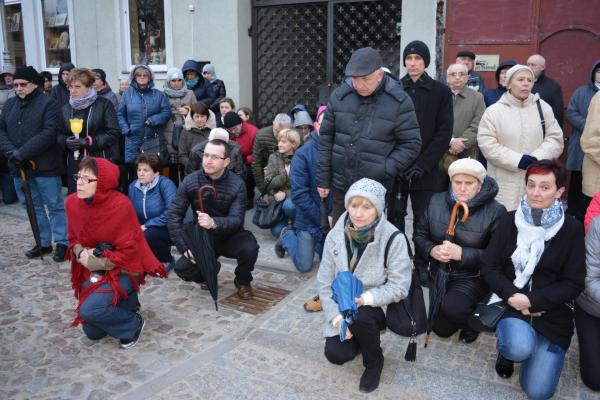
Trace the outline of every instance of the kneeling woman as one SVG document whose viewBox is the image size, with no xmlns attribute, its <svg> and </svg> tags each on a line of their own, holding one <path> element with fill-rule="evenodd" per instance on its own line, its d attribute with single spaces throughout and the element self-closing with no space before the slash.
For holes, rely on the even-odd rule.
<svg viewBox="0 0 600 400">
<path fill-rule="evenodd" d="M 79 165 L 79 172 L 74 177 L 77 184 L 77 191 L 66 199 L 66 210 L 68 221 L 68 233 L 69 245 L 67 256 L 71 261 L 71 280 L 75 295 L 79 302 L 73 326 L 83 323 L 83 332 L 93 341 L 108 335 L 120 339 L 122 348 L 129 348 L 136 344 L 144 326 L 144 320 L 138 311 L 140 306 L 137 297 L 140 285 L 144 283 L 145 274 L 165 277 L 166 273 L 162 263 L 156 259 L 145 240 L 134 210 L 128 198 L 117 191 L 119 175 L 118 167 L 105 159 L 85 157 Z"/>
<path fill-rule="evenodd" d="M 386 266 L 384 261 L 386 244 L 396 229 L 386 218 L 384 213 L 385 201 L 385 188 L 378 182 L 364 178 L 352 184 L 345 196 L 345 205 L 347 212 L 341 216 L 325 240 L 323 255 L 317 276 L 320 289 L 319 294 L 323 307 L 325 322 L 325 357 L 334 364 L 342 364 L 353 359 L 358 353 L 362 353 L 365 370 L 360 380 L 359 390 L 364 393 L 374 391 L 378 387 L 384 361 L 382 350 L 380 346 L 380 331 L 386 324 L 384 312 L 381 307 L 406 297 L 411 282 L 411 263 L 408 256 L 405 239 L 398 234 L 390 245 Z M 342 343 L 339 336 L 342 323 L 342 316 L 337 305 L 332 298 L 331 286 L 338 272 L 351 271 L 363 283 L 365 290 L 355 301 L 358 306 L 358 316 L 348 328 L 345 339 Z"/>
<path fill-rule="evenodd" d="M 505 378 L 511 377 L 513 370 L 513 362 L 521 362 L 520 385 L 530 399 L 547 399 L 553 396 L 558 384 L 564 361 L 573 333 L 574 301 L 583 289 L 586 270 L 583 225 L 573 217 L 564 214 L 560 199 L 565 189 L 566 172 L 558 161 L 542 160 L 530 165 L 526 173 L 526 193 L 521 200 L 517 210 L 506 214 L 499 222 L 483 258 L 482 276 L 491 289 L 507 304 L 507 309 L 496 327 L 497 347 L 500 353 L 496 365 L 497 374 Z"/>
<path fill-rule="evenodd" d="M 467 321 L 479 301 L 490 291 L 480 276 L 480 270 L 483 252 L 487 246 L 498 221 L 506 212 L 506 208 L 494 200 L 498 190 L 498 186 L 494 179 L 486 176 L 486 170 L 476 159 L 464 158 L 453 162 L 448 169 L 451 182 L 449 191 L 433 195 L 425 214 L 417 226 L 415 237 L 416 252 L 424 259 L 430 259 L 432 274 L 440 268 L 449 268 L 449 279 L 446 292 L 442 300 L 440 310 L 433 323 L 433 330 L 438 336 L 449 337 L 461 328 L 460 340 L 471 344 L 479 334 L 468 327 Z M 453 206 L 457 200 L 465 202 L 469 208 L 469 217 L 467 221 L 456 225 L 454 242 L 446 241 L 446 234 Z"/>
</svg>

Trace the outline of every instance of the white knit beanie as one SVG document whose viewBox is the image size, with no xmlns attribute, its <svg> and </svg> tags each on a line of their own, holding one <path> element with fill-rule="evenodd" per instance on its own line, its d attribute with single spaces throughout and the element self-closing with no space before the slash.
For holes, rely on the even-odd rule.
<svg viewBox="0 0 600 400">
<path fill-rule="evenodd" d="M 532 82 L 535 82 L 535 76 L 533 70 L 528 66 L 520 64 L 516 64 L 509 69 L 507 70 L 505 78 L 507 88 L 512 78 L 518 71 L 522 70 L 526 70 L 531 74 Z"/>
<path fill-rule="evenodd" d="M 215 128 L 210 131 L 208 138 L 209 141 L 215 139 L 219 139 L 224 141 L 227 142 L 229 141 L 229 134 L 225 129 L 221 128 Z"/>
<path fill-rule="evenodd" d="M 368 178 L 362 178 L 351 185 L 345 195 L 345 208 L 348 209 L 349 202 L 354 197 L 359 196 L 365 198 L 370 201 L 377 210 L 378 216 L 382 216 L 385 208 L 385 198 L 386 190 L 383 185 L 376 181 Z"/>
<path fill-rule="evenodd" d="M 482 164 L 478 161 L 474 159 L 470 158 L 463 158 L 455 161 L 451 163 L 448 169 L 448 174 L 451 180 L 454 175 L 459 174 L 464 174 L 469 175 L 475 177 L 482 184 L 486 176 L 486 170 Z"/>
</svg>

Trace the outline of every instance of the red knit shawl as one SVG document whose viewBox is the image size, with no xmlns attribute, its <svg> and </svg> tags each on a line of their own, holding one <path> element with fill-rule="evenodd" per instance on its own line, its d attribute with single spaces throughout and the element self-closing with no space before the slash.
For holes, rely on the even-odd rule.
<svg viewBox="0 0 600 400">
<path fill-rule="evenodd" d="M 101 285 L 109 284 L 113 293 L 112 305 L 116 305 L 119 300 L 129 297 L 118 281 L 121 273 L 128 273 L 134 290 L 139 291 L 139 286 L 131 273 L 137 273 L 140 286 L 145 282 L 144 275 L 148 274 L 166 278 L 167 274 L 162 263 L 154 256 L 145 239 L 132 204 L 127 197 L 116 191 L 119 175 L 118 167 L 107 160 L 100 158 L 94 158 L 98 167 L 97 188 L 92 200 L 88 202 L 78 198 L 76 192 L 67 197 L 65 205 L 67 215 L 69 247 L 66 255 L 71 262 L 71 279 L 75 297 L 79 300 L 77 316 L 73 322 L 73 327 L 82 322 L 79 312 L 79 308 L 86 298 Z M 73 247 L 78 244 L 88 248 L 95 248 L 99 242 L 108 242 L 116 249 L 112 251 L 105 251 L 104 256 L 117 266 L 108 272 L 98 281 L 82 289 L 82 285 L 90 277 L 90 271 L 78 262 L 73 254 Z"/>
</svg>

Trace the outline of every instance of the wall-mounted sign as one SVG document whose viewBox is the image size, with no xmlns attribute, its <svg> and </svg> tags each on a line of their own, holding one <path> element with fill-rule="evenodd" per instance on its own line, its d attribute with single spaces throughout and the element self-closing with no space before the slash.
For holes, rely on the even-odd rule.
<svg viewBox="0 0 600 400">
<path fill-rule="evenodd" d="M 499 55 L 476 55 L 475 64 L 475 71 L 496 71 L 499 63 Z"/>
</svg>

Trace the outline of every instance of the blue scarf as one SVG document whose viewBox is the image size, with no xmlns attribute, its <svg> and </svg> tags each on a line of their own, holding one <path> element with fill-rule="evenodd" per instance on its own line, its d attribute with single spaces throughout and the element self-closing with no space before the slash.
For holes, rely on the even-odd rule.
<svg viewBox="0 0 600 400">
<path fill-rule="evenodd" d="M 557 199 L 554 202 L 550 207 L 542 209 L 532 208 L 527 201 L 526 195 L 522 197 L 520 205 L 526 222 L 534 226 L 540 226 L 545 229 L 547 229 L 557 223 L 562 218 L 564 213 L 561 201 Z"/>
<path fill-rule="evenodd" d="M 199 77 L 196 77 L 196 78 L 189 80 L 185 79 L 186 86 L 188 89 L 192 89 L 197 85 L 199 81 Z"/>
<path fill-rule="evenodd" d="M 81 97 L 77 99 L 69 98 L 69 102 L 71 106 L 74 110 L 80 110 L 85 109 L 92 105 L 96 100 L 98 96 L 96 90 L 92 87 Z"/>
</svg>

